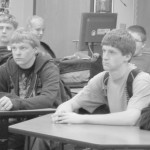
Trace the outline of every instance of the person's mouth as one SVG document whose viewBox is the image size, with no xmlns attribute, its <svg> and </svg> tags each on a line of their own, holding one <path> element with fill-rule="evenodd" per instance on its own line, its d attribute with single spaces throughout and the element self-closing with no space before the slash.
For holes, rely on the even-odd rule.
<svg viewBox="0 0 150 150">
<path fill-rule="evenodd" d="M 21 58 L 15 58 L 16 61 L 21 61 L 23 59 Z"/>
</svg>

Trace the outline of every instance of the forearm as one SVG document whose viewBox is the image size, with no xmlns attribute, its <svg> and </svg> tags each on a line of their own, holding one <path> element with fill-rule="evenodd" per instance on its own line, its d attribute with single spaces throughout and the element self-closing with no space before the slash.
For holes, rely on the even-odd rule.
<svg viewBox="0 0 150 150">
<path fill-rule="evenodd" d="M 60 111 L 65 112 L 74 112 L 80 108 L 78 104 L 77 103 L 72 101 L 72 100 L 73 99 L 69 100 L 63 103 L 57 108 L 57 112 L 62 112 Z"/>
<path fill-rule="evenodd" d="M 141 111 L 137 109 L 131 109 L 131 110 L 115 113 L 106 114 L 90 115 L 83 115 L 83 123 L 92 124 L 99 124 L 114 125 L 135 125 L 140 116 Z"/>
<path fill-rule="evenodd" d="M 18 98 L 14 99 L 11 99 L 11 100 L 13 104 L 13 110 L 21 110 L 19 109 L 23 110 L 38 109 L 44 108 L 48 108 L 53 107 L 54 102 L 57 97 L 53 98 L 49 98 L 48 96 L 38 95 L 40 96 L 37 96 L 25 99 Z"/>
</svg>

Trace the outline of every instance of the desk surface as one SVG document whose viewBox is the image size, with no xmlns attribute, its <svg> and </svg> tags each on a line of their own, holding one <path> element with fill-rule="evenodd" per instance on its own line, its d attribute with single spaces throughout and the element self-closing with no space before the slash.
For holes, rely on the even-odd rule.
<svg viewBox="0 0 150 150">
<path fill-rule="evenodd" d="M 18 116 L 29 115 L 33 114 L 31 115 L 40 115 L 48 113 L 54 113 L 56 109 L 54 108 L 43 108 L 45 109 L 40 109 L 26 110 L 21 110 L 7 111 L 0 111 L 0 117 L 3 117 L 1 116 L 6 117 L 4 116 L 8 117 L 6 116 L 10 117 L 13 117 L 17 115 Z"/>
<path fill-rule="evenodd" d="M 145 148 L 150 149 L 150 131 L 147 131 L 141 130 L 137 127 L 129 126 L 113 126 L 97 125 L 75 124 L 53 124 L 51 121 L 51 115 L 49 114 L 50 115 L 46 115 L 37 118 L 13 125 L 9 126 L 9 131 L 15 133 L 19 133 L 25 135 L 38 137 L 47 139 L 56 140 L 62 142 L 73 144 L 77 144 L 77 145 L 95 148 Z"/>
</svg>

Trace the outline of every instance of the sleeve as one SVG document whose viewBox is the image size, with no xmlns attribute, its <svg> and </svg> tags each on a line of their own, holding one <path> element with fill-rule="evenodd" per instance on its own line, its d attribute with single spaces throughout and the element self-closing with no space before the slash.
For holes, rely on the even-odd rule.
<svg viewBox="0 0 150 150">
<path fill-rule="evenodd" d="M 88 111 L 92 113 L 96 108 L 103 104 L 107 104 L 107 102 L 106 98 L 104 94 L 103 81 L 104 72 L 100 73 L 92 78 L 84 88 L 75 96 L 71 99 L 72 103 L 77 103 L 78 106 L 80 106 L 80 108 L 83 108 Z"/>
<path fill-rule="evenodd" d="M 141 110 L 146 107 L 147 107 L 150 102 L 150 75 L 148 73 L 142 72 L 141 73 L 140 72 L 134 80 L 133 83 L 133 95 L 130 99 L 128 104 L 127 109 L 134 108 Z"/>
<path fill-rule="evenodd" d="M 46 108 L 53 107 L 54 102 L 59 98 L 59 80 L 60 82 L 59 75 L 59 71 L 57 67 L 53 64 L 50 62 L 51 63 L 47 63 L 41 71 L 40 75 L 42 84 L 42 88 L 40 93 L 41 94 L 30 98 L 24 99 L 12 99 L 13 107 L 14 110 L 24 109 L 22 110 L 35 109 Z"/>
<path fill-rule="evenodd" d="M 9 90 L 10 82 L 9 81 L 9 77 L 6 67 L 6 63 L 2 65 L 0 65 L 0 92 L 8 92 Z"/>
</svg>

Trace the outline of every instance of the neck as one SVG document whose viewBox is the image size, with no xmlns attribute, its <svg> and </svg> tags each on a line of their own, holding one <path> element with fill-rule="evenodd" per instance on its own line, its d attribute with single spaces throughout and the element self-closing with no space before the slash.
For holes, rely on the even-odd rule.
<svg viewBox="0 0 150 150">
<path fill-rule="evenodd" d="M 114 80 L 119 78 L 123 76 L 124 76 L 124 75 L 129 68 L 129 64 L 127 64 L 129 63 L 125 64 L 117 69 L 118 70 L 109 71 L 110 75 L 112 78 L 113 80 L 114 78 Z"/>
</svg>

